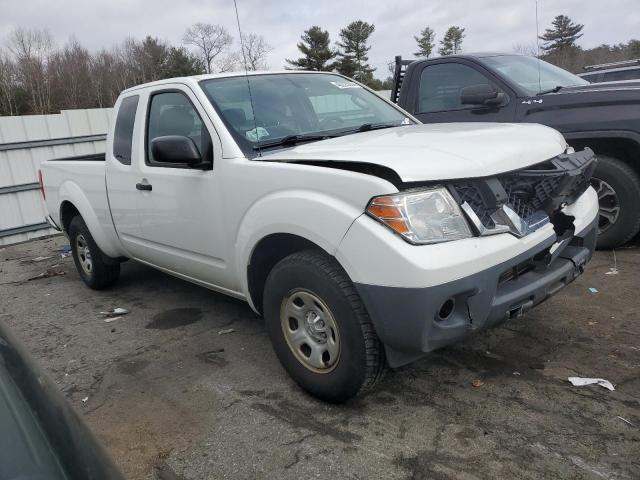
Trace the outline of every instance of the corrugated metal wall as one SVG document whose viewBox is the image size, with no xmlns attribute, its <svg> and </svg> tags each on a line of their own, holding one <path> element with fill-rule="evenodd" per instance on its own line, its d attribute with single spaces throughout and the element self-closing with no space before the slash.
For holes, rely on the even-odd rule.
<svg viewBox="0 0 640 480">
<path fill-rule="evenodd" d="M 47 227 L 45 219 L 46 211 L 37 184 L 37 171 L 41 162 L 47 159 L 104 152 L 104 138 L 108 130 L 112 109 L 63 110 L 60 114 L 0 117 L 0 245 L 14 243 L 49 234 L 56 231 Z"/>
</svg>

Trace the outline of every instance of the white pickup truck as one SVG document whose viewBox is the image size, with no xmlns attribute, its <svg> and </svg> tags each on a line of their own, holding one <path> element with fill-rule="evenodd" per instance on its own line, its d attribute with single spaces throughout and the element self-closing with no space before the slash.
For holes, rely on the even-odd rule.
<svg viewBox="0 0 640 480">
<path fill-rule="evenodd" d="M 592 256 L 597 233 L 598 199 L 588 182 L 596 162 L 592 151 L 574 152 L 557 131 L 540 125 L 479 123 L 423 125 L 406 112 L 356 82 L 336 74 L 312 72 L 272 72 L 267 73 L 211 75 L 164 80 L 125 90 L 116 102 L 114 127 L 107 136 L 106 155 L 52 160 L 42 164 L 41 181 L 51 224 L 68 234 L 78 272 L 89 288 L 110 287 L 118 278 L 121 261 L 133 259 L 199 285 L 245 300 L 264 317 L 273 346 L 286 371 L 307 391 L 327 401 L 341 402 L 374 385 L 386 365 L 397 367 L 476 332 L 519 315 L 554 294 L 578 276 Z"/>
</svg>

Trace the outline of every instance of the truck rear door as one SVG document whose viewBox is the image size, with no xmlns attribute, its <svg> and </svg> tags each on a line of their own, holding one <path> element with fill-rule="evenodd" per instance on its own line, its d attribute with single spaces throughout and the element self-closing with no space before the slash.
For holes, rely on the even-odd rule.
<svg viewBox="0 0 640 480">
<path fill-rule="evenodd" d="M 105 157 L 106 163 L 106 187 L 112 219 L 118 236 L 124 247 L 131 256 L 137 256 L 140 247 L 138 240 L 141 236 L 138 206 L 138 193 L 135 186 L 140 177 L 136 163 L 136 151 L 142 148 L 140 141 L 143 137 L 143 107 L 139 94 L 131 94 L 120 98 L 115 107 L 116 115 L 112 139 L 107 143 L 112 147 L 107 149 Z"/>
<path fill-rule="evenodd" d="M 412 72 L 410 81 L 402 87 L 409 88 L 408 93 L 401 102 L 401 106 L 425 123 L 464 122 L 513 122 L 515 118 L 515 94 L 502 84 L 489 72 L 480 66 L 461 58 L 449 59 L 442 59 L 418 64 Z M 484 106 L 464 105 L 461 101 L 462 88 L 471 86 L 488 84 L 499 92 L 507 94 L 509 101 L 501 106 L 488 107 Z"/>
</svg>

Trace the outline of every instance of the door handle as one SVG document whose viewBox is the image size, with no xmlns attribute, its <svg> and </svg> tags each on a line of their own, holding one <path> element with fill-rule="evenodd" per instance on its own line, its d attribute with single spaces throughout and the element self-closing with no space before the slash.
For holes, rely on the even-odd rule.
<svg viewBox="0 0 640 480">
<path fill-rule="evenodd" d="M 136 189 L 143 191 L 152 191 L 152 185 L 150 184 L 137 183 L 136 185 Z"/>
</svg>

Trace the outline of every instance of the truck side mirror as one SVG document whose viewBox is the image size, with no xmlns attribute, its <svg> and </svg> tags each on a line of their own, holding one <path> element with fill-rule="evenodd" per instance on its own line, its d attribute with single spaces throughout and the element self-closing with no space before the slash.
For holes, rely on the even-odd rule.
<svg viewBox="0 0 640 480">
<path fill-rule="evenodd" d="M 202 157 L 197 147 L 192 139 L 186 136 L 174 135 L 155 137 L 151 142 L 151 151 L 153 160 L 157 162 L 163 163 L 186 164 L 196 168 L 202 165 Z"/>
<path fill-rule="evenodd" d="M 461 92 L 461 104 L 465 105 L 486 106 L 500 106 L 504 105 L 507 99 L 507 95 L 494 89 L 493 87 L 488 84 L 479 84 L 466 87 L 464 87 Z"/>
</svg>

